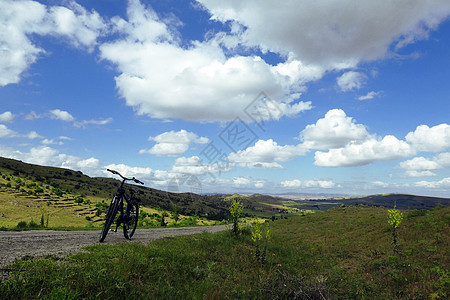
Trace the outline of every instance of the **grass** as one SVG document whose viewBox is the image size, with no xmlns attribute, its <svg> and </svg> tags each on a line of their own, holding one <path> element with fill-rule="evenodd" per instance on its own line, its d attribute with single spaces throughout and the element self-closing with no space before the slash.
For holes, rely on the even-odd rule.
<svg viewBox="0 0 450 300">
<path fill-rule="evenodd" d="M 9 268 L 15 270 L 5 275 L 0 286 L 0 299 L 25 299 L 32 298 L 59 299 L 99 298 L 110 299 L 122 298 L 131 299 L 248 299 L 284 299 L 288 298 L 309 299 L 444 299 L 450 295 L 450 282 L 448 275 L 450 268 L 450 208 L 438 208 L 427 211 L 408 211 L 398 229 L 400 255 L 394 255 L 386 209 L 360 206 L 334 209 L 304 216 L 270 222 L 271 238 L 268 245 L 268 256 L 264 266 L 255 259 L 254 246 L 248 233 L 235 237 L 228 232 L 168 238 L 145 245 L 138 244 L 100 245 L 88 247 L 88 252 L 72 255 L 64 259 L 49 257 L 40 259 L 29 257 L 16 262 Z"/>
</svg>

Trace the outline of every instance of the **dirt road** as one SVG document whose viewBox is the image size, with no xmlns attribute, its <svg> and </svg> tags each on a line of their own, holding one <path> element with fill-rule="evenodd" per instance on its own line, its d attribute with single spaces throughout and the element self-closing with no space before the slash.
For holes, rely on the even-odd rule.
<svg viewBox="0 0 450 300">
<path fill-rule="evenodd" d="M 3 268 L 17 259 L 26 255 L 37 256 L 49 255 L 47 254 L 62 256 L 80 251 L 82 247 L 90 245 L 98 244 L 100 230 L 96 231 L 66 231 L 36 230 L 35 231 L 9 232 L 0 232 L 0 268 Z M 102 244 L 131 243 L 147 243 L 151 241 L 165 237 L 194 234 L 198 233 L 207 232 L 211 233 L 225 230 L 225 224 L 218 226 L 185 227 L 173 228 L 138 229 L 133 237 L 131 241 L 125 239 L 122 231 L 114 232 L 109 232 L 105 240 Z"/>
</svg>

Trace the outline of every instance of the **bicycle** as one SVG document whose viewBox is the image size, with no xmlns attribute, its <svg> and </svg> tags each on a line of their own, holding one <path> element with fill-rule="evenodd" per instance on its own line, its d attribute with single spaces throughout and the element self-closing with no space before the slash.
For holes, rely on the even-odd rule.
<svg viewBox="0 0 450 300">
<path fill-rule="evenodd" d="M 139 200 L 133 197 L 136 190 L 130 189 L 130 197 L 126 197 L 124 185 L 126 181 L 133 181 L 136 183 L 144 185 L 144 183 L 136 179 L 135 177 L 129 178 L 122 176 L 118 171 L 107 169 L 107 171 L 119 176 L 122 178 L 122 182 L 113 198 L 107 211 L 103 228 L 101 232 L 99 241 L 103 242 L 111 226 L 115 219 L 118 212 L 121 211 L 116 221 L 116 227 L 115 231 L 116 233 L 118 228 L 122 223 L 123 227 L 123 232 L 126 239 L 131 239 L 135 232 L 137 226 L 139 213 Z M 126 201 L 126 206 L 124 210 L 124 198 Z"/>
</svg>

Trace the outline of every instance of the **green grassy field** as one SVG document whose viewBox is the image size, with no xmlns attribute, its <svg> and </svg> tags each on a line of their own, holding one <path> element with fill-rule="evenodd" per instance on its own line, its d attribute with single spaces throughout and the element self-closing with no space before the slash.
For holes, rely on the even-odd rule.
<svg viewBox="0 0 450 300">
<path fill-rule="evenodd" d="M 270 234 L 263 263 L 255 258 L 256 250 L 249 231 L 236 237 L 229 232 L 168 238 L 145 245 L 136 244 L 100 245 L 88 247 L 88 252 L 72 255 L 64 259 L 49 257 L 39 259 L 28 257 L 14 263 L 1 279 L 0 297 L 4 299 L 28 299 L 32 298 L 55 299 L 118 299 L 314 299 L 447 299 L 450 295 L 450 208 L 404 211 L 405 218 L 398 228 L 400 253 L 394 254 L 393 250 L 391 229 L 387 222 L 387 209 L 362 206 L 350 206 L 268 223 Z"/>
</svg>

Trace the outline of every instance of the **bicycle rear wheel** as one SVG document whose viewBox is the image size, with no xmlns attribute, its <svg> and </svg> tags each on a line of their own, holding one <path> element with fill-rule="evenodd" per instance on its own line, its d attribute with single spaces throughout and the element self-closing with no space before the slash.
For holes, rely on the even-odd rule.
<svg viewBox="0 0 450 300">
<path fill-rule="evenodd" d="M 139 214 L 139 208 L 138 204 L 132 201 L 131 201 L 127 203 L 126 211 L 125 209 L 126 215 L 123 221 L 123 229 L 124 235 L 126 239 L 131 239 L 131 238 L 134 234 L 137 226 Z"/>
<path fill-rule="evenodd" d="M 115 196 L 114 196 L 109 207 L 107 211 L 104 225 L 102 230 L 100 236 L 99 242 L 103 242 L 116 215 L 118 211 L 119 207 L 119 197 Z"/>
</svg>

